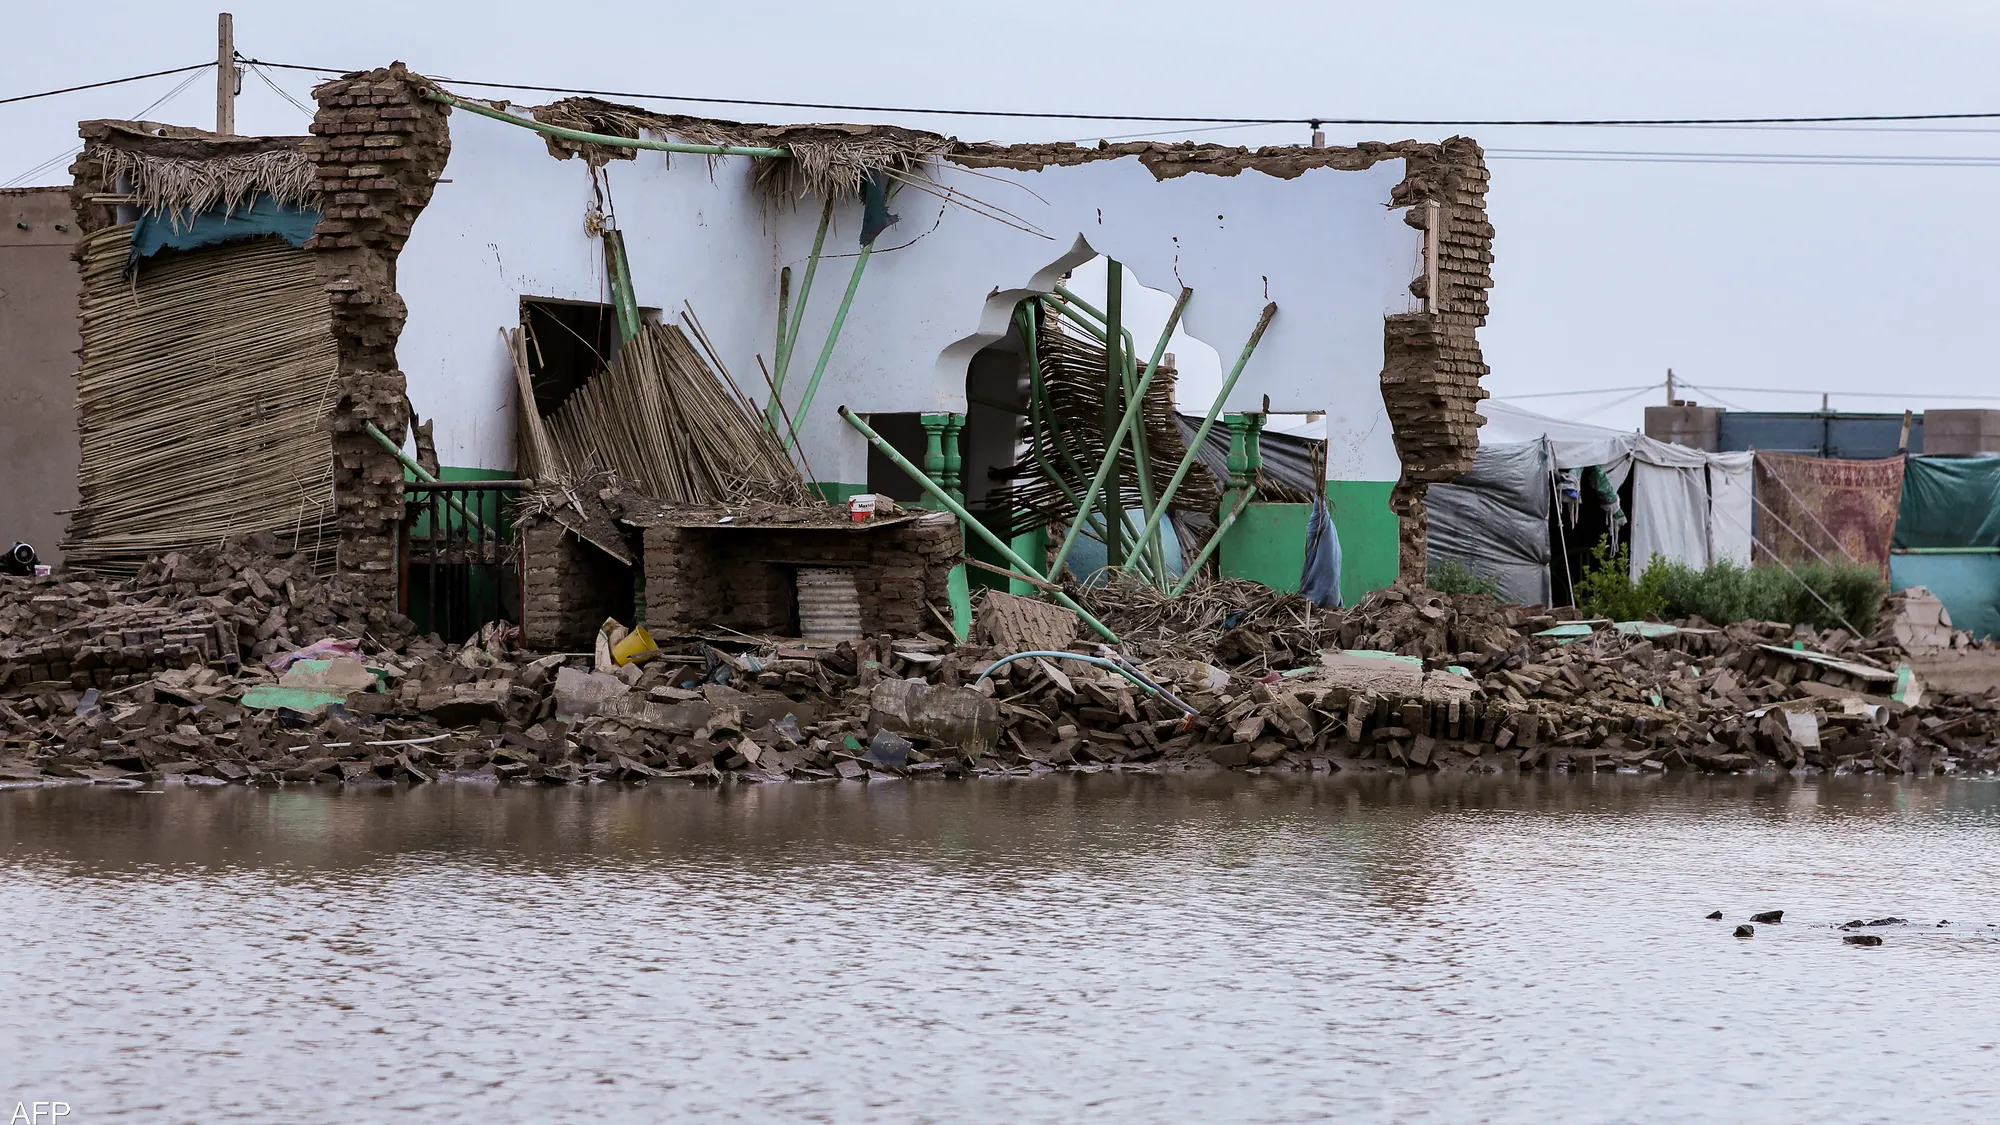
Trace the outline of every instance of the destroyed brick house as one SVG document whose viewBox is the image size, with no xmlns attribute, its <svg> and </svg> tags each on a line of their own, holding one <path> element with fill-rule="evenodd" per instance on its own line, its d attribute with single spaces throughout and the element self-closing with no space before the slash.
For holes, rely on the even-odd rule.
<svg viewBox="0 0 2000 1125">
<path fill-rule="evenodd" d="M 1425 487 L 1468 469 L 1476 444 L 1490 243 L 1482 152 L 1471 140 L 1249 150 L 1187 143 L 993 145 L 878 125 L 760 126 L 668 115 L 575 97 L 532 109 L 461 100 L 397 65 L 323 84 L 310 136 L 245 138 L 138 122 L 86 121 L 71 194 L 81 275 L 78 498 L 63 546 L 72 565 L 120 575 L 163 551 L 257 531 L 281 536 L 319 571 L 445 631 L 517 614 L 531 645 L 584 645 L 606 615 L 680 634 L 700 625 L 774 634 L 912 633 L 950 627 L 967 580 L 1028 592 L 1083 538 L 1167 586 L 1210 537 L 1223 573 L 1297 575 L 1312 501 L 1323 497 L 1342 553 L 1348 597 L 1423 572 Z M 1311 423 L 1314 496 L 1261 473 L 1259 430 L 1284 415 Z M 1224 397 L 1176 400 L 1166 341 L 1175 326 L 1219 355 Z M 1226 463 L 1200 465 L 1178 415 L 1228 437 Z M 1177 302 L 1162 334 L 1120 318 L 1143 294 Z M 1100 257 L 1108 261 L 1102 293 L 1073 292 L 1065 280 Z M 843 504 L 876 493 L 905 504 L 857 524 Z"/>
</svg>

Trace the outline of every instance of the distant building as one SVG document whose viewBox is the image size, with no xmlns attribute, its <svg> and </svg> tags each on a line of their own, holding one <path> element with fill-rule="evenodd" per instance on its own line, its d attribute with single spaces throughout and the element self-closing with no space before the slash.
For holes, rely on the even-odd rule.
<svg viewBox="0 0 2000 1125">
<path fill-rule="evenodd" d="M 1758 451 L 1802 454 L 1819 457 L 1858 460 L 1885 459 L 1903 453 L 1956 457 L 2000 454 L 2000 410 L 1960 409 L 1904 413 L 1854 413 L 1834 411 L 1790 412 L 1732 411 L 1681 400 L 1674 405 L 1647 407 L 1644 432 L 1650 437 L 1712 452 Z"/>
<path fill-rule="evenodd" d="M 69 186 L 0 190 L 0 447 L 6 450 L 8 465 L 6 488 L 0 488 L 0 550 L 19 540 L 31 543 L 45 562 L 59 562 L 65 515 L 78 498 L 78 451 L 73 374 L 76 368 L 78 274 L 72 257 L 77 237 Z"/>
</svg>

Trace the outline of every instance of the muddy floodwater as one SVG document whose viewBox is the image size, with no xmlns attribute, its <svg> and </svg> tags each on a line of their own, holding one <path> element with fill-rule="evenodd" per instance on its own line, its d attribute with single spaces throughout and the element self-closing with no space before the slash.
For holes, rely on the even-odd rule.
<svg viewBox="0 0 2000 1125">
<path fill-rule="evenodd" d="M 64 1122 L 544 1122 L 771 1121 L 1988 1122 L 2000 1109 L 2000 783 L 1969 780 L 1624 777 L 1387 778 L 1103 775 L 1032 780 L 628 789 L 419 788 L 22 789 L 0 794 L 0 1103 L 68 1102 Z M 1878 948 L 1844 944 L 1840 923 L 1893 917 Z M 1750 914 L 1776 908 L 1785 919 L 1733 938 Z"/>
</svg>

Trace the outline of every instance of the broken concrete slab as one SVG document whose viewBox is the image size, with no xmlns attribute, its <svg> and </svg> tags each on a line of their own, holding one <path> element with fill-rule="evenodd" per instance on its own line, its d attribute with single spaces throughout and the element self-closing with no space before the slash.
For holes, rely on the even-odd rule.
<svg viewBox="0 0 2000 1125">
<path fill-rule="evenodd" d="M 1001 721 L 998 707 L 991 698 L 971 688 L 934 686 L 914 680 L 884 680 L 877 684 L 870 696 L 869 725 L 924 739 L 932 743 L 955 747 L 970 757 L 978 757 L 991 749 L 1000 737 Z"/>
<path fill-rule="evenodd" d="M 607 704 L 622 699 L 632 691 L 631 687 L 615 675 L 566 667 L 557 672 L 555 683 L 556 718 L 579 719 L 598 714 Z"/>
</svg>

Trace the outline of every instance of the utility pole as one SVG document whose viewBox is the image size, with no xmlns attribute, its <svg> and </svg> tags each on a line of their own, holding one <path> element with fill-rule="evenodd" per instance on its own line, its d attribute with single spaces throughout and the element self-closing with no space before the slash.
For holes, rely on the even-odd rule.
<svg viewBox="0 0 2000 1125">
<path fill-rule="evenodd" d="M 233 24 L 232 13 L 218 13 L 217 33 L 218 39 L 216 74 L 216 133 L 224 135 L 235 135 L 235 99 L 238 91 L 239 77 L 234 61 Z"/>
<path fill-rule="evenodd" d="M 1666 405 L 1671 406 L 1676 405 L 1675 398 L 1675 377 L 1672 369 L 1668 368 L 1666 376 L 1666 384 L 1667 400 Z"/>
</svg>

